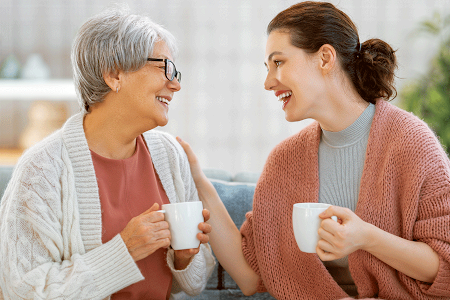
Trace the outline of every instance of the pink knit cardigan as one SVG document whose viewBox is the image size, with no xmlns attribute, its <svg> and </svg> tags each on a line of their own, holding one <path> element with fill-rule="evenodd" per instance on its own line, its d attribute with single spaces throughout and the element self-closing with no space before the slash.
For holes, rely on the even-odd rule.
<svg viewBox="0 0 450 300">
<path fill-rule="evenodd" d="M 360 298 L 405 299 L 450 299 L 450 162 L 436 137 L 426 124 L 413 115 L 382 100 L 376 102 L 376 110 L 369 137 L 364 168 L 361 180 L 359 197 L 355 212 L 362 220 L 373 224 L 383 230 L 406 239 L 425 242 L 437 252 L 440 258 L 439 270 L 434 282 L 430 284 L 415 280 L 395 270 L 367 252 L 359 250 L 349 255 L 349 267 Z M 256 188 L 252 211 L 246 214 L 247 219 L 240 230 L 243 236 L 242 246 L 245 257 L 251 266 L 261 277 L 258 292 L 267 291 L 277 299 L 340 299 L 348 296 L 333 279 L 316 254 L 307 254 L 300 251 L 294 237 L 291 218 L 294 202 L 318 202 L 319 181 L 318 176 L 318 150 L 321 133 L 320 125 L 316 122 L 277 145 L 268 158 Z"/>
</svg>

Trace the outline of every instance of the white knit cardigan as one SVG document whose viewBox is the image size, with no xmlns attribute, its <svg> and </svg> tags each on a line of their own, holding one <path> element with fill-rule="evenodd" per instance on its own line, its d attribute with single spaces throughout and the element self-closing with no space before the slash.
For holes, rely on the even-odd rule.
<svg viewBox="0 0 450 300">
<path fill-rule="evenodd" d="M 110 295 L 134 283 L 144 279 L 119 234 L 107 243 L 102 244 L 101 208 L 96 177 L 90 153 L 83 128 L 83 114 L 79 113 L 70 118 L 62 128 L 25 152 L 16 166 L 1 202 L 0 213 L 0 298 L 9 299 L 109 299 Z M 200 201 L 191 175 L 188 160 L 183 150 L 173 137 L 164 133 L 152 130 L 144 134 L 156 171 L 171 203 L 189 201 Z M 201 245 L 200 250 L 185 270 L 175 270 L 173 266 L 173 250 L 168 250 L 167 261 L 173 275 L 172 298 L 181 290 L 191 295 L 199 294 L 203 290 L 216 262 L 208 245 Z"/>
</svg>

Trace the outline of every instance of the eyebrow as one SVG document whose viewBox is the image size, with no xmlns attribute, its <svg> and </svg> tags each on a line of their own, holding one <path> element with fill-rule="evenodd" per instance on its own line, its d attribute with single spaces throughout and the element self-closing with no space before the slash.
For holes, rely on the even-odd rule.
<svg viewBox="0 0 450 300">
<path fill-rule="evenodd" d="M 171 60 L 169 57 L 163 54 L 158 56 L 153 56 L 152 54 L 153 58 L 162 59 L 166 59 Z"/>
<path fill-rule="evenodd" d="M 283 53 L 279 51 L 275 51 L 271 53 L 268 57 L 268 61 L 270 61 L 274 55 L 279 55 L 283 54 Z M 264 65 L 267 67 L 266 61 L 265 63 L 264 61 Z"/>
</svg>

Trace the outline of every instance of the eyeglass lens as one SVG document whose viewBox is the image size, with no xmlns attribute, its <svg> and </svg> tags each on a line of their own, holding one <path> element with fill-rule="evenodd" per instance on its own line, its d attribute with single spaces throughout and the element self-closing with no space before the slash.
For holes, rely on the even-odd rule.
<svg viewBox="0 0 450 300">
<path fill-rule="evenodd" d="M 166 71 L 167 75 L 167 78 L 171 81 L 173 80 L 175 75 L 174 73 L 175 67 L 172 61 L 167 61 L 167 67 Z"/>
</svg>

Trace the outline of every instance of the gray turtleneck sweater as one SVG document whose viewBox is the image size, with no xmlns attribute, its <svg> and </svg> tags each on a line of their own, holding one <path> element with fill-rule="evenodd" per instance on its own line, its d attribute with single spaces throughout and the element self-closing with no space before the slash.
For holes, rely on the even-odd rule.
<svg viewBox="0 0 450 300">
<path fill-rule="evenodd" d="M 358 118 L 355 122 L 345 129 L 338 132 L 333 132 L 322 130 L 322 135 L 319 147 L 319 202 L 324 203 L 328 203 L 337 206 L 346 207 L 354 211 L 358 200 L 359 189 L 364 163 L 366 150 L 370 129 L 375 111 L 375 106 L 371 103 Z"/>
<path fill-rule="evenodd" d="M 322 129 L 322 135 L 319 147 L 319 202 L 331 204 L 337 206 L 346 207 L 354 211 L 358 200 L 360 182 L 363 170 L 367 145 L 370 129 L 375 111 L 375 105 L 370 104 L 358 118 L 355 122 L 345 129 L 338 132 L 331 132 Z M 324 264 L 330 273 L 337 282 L 342 285 L 354 285 L 348 267 L 348 256 L 334 261 L 324 262 Z M 355 295 L 356 291 L 349 287 L 345 292 Z"/>
</svg>

